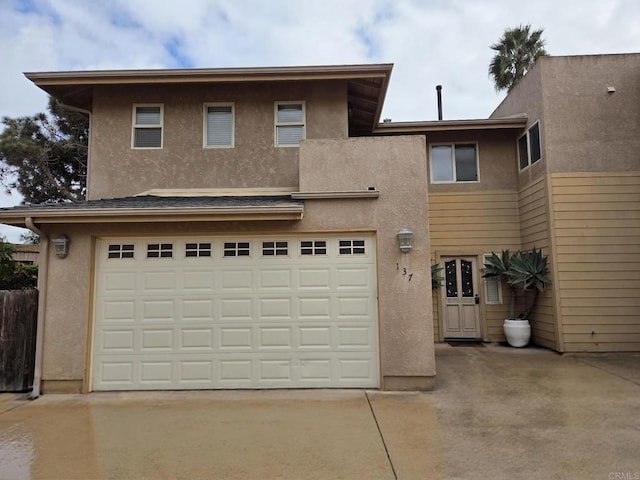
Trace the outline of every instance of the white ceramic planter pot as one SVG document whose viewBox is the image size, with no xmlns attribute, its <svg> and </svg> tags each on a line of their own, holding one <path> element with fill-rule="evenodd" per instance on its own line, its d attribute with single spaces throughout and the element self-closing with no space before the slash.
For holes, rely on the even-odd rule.
<svg viewBox="0 0 640 480">
<path fill-rule="evenodd" d="M 529 321 L 517 319 L 517 320 L 506 319 L 504 322 L 503 327 L 506 339 L 510 346 L 517 347 L 523 347 L 528 344 L 531 336 L 531 327 Z"/>
</svg>

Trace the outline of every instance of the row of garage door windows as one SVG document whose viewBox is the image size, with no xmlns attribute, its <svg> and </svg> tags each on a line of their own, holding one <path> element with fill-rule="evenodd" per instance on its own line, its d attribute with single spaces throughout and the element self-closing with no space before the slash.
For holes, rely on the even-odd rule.
<svg viewBox="0 0 640 480">
<path fill-rule="evenodd" d="M 366 255 L 365 241 L 361 239 L 353 239 L 351 240 L 338 240 L 339 255 Z M 174 258 L 174 245 L 170 243 L 147 243 L 146 258 Z M 249 242 L 224 242 L 223 257 L 245 257 L 251 255 L 251 247 Z M 268 257 L 289 255 L 289 241 L 264 241 L 262 245 L 262 255 Z M 306 240 L 300 242 L 300 255 L 327 255 L 327 240 Z M 211 257 L 213 251 L 211 242 L 194 242 L 185 244 L 185 257 Z M 107 254 L 109 259 L 121 259 L 134 258 L 135 244 L 109 244 Z"/>
</svg>

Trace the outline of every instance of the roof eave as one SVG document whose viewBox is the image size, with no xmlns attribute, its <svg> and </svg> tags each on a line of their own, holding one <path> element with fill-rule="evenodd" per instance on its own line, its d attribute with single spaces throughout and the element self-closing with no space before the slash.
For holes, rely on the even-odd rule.
<svg viewBox="0 0 640 480">
<path fill-rule="evenodd" d="M 323 80 L 388 77 L 392 68 L 392 64 L 359 64 L 355 65 L 340 65 L 289 67 L 220 68 L 180 69 L 112 70 L 33 72 L 25 72 L 24 75 L 38 86 L 53 85 L 87 85 L 110 84 L 181 83 L 249 82 L 268 81 Z"/>
<path fill-rule="evenodd" d="M 284 206 L 221 207 L 177 208 L 115 208 L 64 210 L 53 211 L 49 209 L 24 209 L 20 215 L 15 211 L 0 212 L 0 223 L 17 226 L 24 226 L 27 218 L 31 218 L 34 223 L 39 224 L 117 223 L 178 222 L 246 221 L 299 220 L 303 219 L 304 205 L 288 205 Z"/>
<path fill-rule="evenodd" d="M 445 120 L 441 121 L 407 122 L 401 122 L 379 123 L 372 133 L 379 135 L 388 134 L 409 134 L 448 131 L 491 130 L 497 130 L 501 129 L 512 130 L 519 130 L 526 127 L 527 123 L 527 116 L 519 116 L 515 117 L 496 119 Z"/>
</svg>

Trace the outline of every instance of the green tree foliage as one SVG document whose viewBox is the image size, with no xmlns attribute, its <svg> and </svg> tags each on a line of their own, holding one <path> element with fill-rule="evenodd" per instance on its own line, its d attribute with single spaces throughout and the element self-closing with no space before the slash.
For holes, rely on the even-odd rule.
<svg viewBox="0 0 640 480">
<path fill-rule="evenodd" d="M 497 43 L 493 44 L 490 48 L 496 52 L 489 66 L 489 75 L 493 80 L 496 91 L 505 90 L 510 91 L 515 85 L 530 69 L 538 58 L 547 54 L 544 48 L 545 43 L 542 37 L 543 29 L 531 31 L 531 25 L 520 26 L 506 29 L 503 35 Z"/>
<path fill-rule="evenodd" d="M 40 244 L 40 237 L 35 233 L 31 231 L 27 231 L 26 233 L 20 235 L 20 243 L 28 245 L 36 245 Z"/>
<path fill-rule="evenodd" d="M 12 245 L 6 242 L 5 238 L 0 237 L 0 290 L 10 290 L 31 288 L 35 288 L 37 285 L 38 267 L 34 265 L 25 265 L 18 263 L 13 260 L 14 249 Z"/>
<path fill-rule="evenodd" d="M 3 118 L 4 129 L 0 135 L 0 183 L 9 191 L 16 189 L 24 198 L 25 203 L 30 204 L 84 200 L 86 191 L 86 174 L 89 125 L 88 116 L 80 112 L 68 109 L 55 99 L 50 96 L 47 114 L 42 113 L 29 117 Z"/>
</svg>

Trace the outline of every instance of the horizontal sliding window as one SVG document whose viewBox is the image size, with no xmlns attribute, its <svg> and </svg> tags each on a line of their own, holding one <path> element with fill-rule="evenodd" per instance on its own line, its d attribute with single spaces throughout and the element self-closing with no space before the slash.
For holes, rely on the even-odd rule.
<svg viewBox="0 0 640 480">
<path fill-rule="evenodd" d="M 430 160 L 431 182 L 436 183 L 469 182 L 478 182 L 478 169 L 477 148 L 476 144 L 448 144 L 446 145 L 432 145 L 430 149 Z"/>
</svg>

